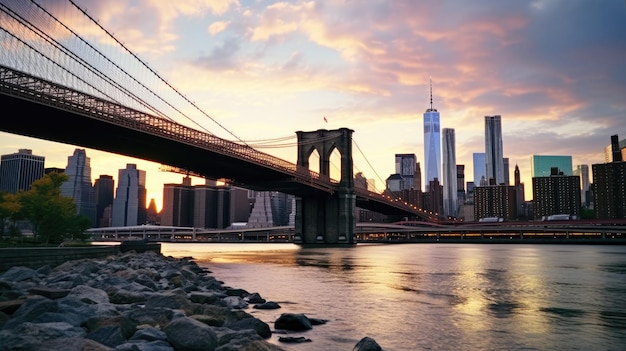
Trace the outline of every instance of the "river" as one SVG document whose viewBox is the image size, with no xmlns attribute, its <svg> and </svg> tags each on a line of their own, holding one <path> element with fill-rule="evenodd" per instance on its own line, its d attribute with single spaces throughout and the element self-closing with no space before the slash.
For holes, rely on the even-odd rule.
<svg viewBox="0 0 626 351">
<path fill-rule="evenodd" d="M 228 286 L 256 292 L 269 301 L 278 302 L 282 307 L 274 311 L 249 308 L 245 310 L 274 327 L 273 321 L 282 313 L 303 313 L 309 317 L 327 320 L 326 324 L 315 326 L 309 331 L 285 334 L 274 333 L 269 341 L 289 350 L 351 350 L 363 336 L 372 337 L 387 351 L 446 350 L 626 350 L 626 246 L 586 245 L 470 244 L 361 244 L 346 248 L 304 248 L 294 244 L 162 243 L 162 254 L 177 257 L 193 257 L 200 266 L 208 268 L 214 276 Z M 280 343 L 278 336 L 306 337 L 312 341 L 298 344 Z"/>
</svg>

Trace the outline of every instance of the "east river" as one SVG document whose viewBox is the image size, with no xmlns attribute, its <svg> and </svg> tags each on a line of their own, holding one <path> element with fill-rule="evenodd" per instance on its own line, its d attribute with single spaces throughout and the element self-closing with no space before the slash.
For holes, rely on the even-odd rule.
<svg viewBox="0 0 626 351">
<path fill-rule="evenodd" d="M 258 293 L 269 301 L 277 302 L 283 307 L 276 310 L 260 310 L 249 307 L 246 311 L 274 327 L 273 321 L 283 312 L 303 313 L 309 317 L 327 320 L 326 324 L 314 326 L 312 330 L 287 334 L 274 333 L 270 341 L 290 350 L 351 350 L 363 336 L 372 337 L 387 351 L 448 350 L 626 350 L 626 246 L 620 245 L 434 244 L 361 244 L 347 248 L 305 248 L 292 244 L 162 243 L 162 254 L 176 257 L 192 257 L 226 285 Z M 298 344 L 285 344 L 278 341 L 279 336 L 305 337 L 312 341 Z"/>
</svg>

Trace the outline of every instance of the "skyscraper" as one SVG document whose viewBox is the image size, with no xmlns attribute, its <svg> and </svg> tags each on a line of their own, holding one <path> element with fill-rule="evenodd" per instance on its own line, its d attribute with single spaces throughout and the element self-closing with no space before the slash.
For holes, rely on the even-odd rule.
<svg viewBox="0 0 626 351">
<path fill-rule="evenodd" d="M 33 182 L 44 176 L 44 164 L 45 158 L 41 156 L 32 155 L 32 150 L 28 149 L 19 149 L 17 153 L 4 155 L 0 156 L 0 191 L 16 194 L 20 190 L 29 190 Z"/>
<path fill-rule="evenodd" d="M 421 179 L 417 178 L 420 176 L 418 169 L 418 165 L 415 154 L 395 154 L 395 168 L 396 174 L 400 175 L 403 181 L 401 190 L 410 189 L 417 189 L 421 190 L 420 187 Z"/>
<path fill-rule="evenodd" d="M 68 163 L 65 169 L 65 173 L 69 179 L 61 185 L 60 191 L 63 196 L 70 197 L 74 199 L 77 214 L 87 217 L 90 221 L 92 227 L 96 226 L 96 210 L 95 193 L 91 181 L 91 175 L 90 158 L 86 156 L 86 150 L 76 148 L 73 155 L 68 157 Z"/>
<path fill-rule="evenodd" d="M 425 181 L 426 191 L 428 191 L 429 183 L 436 179 L 441 182 L 441 153 L 440 118 L 439 112 L 433 107 L 432 90 L 432 83 L 431 81 L 430 90 L 430 107 L 425 112 L 423 116 L 424 138 L 424 157 Z"/>
<path fill-rule="evenodd" d="M 112 227 L 128 226 L 132 226 L 144 224 L 147 216 L 146 201 L 147 192 L 145 187 L 146 183 L 146 171 L 136 169 L 136 164 L 127 164 L 126 169 L 120 169 L 118 175 L 118 185 L 115 198 L 113 202 L 112 211 Z"/>
<path fill-rule="evenodd" d="M 443 212 L 445 216 L 449 216 L 456 217 L 458 205 L 457 182 L 457 172 L 455 146 L 455 130 L 450 128 L 444 128 L 443 131 L 443 206 Z"/>
<path fill-rule="evenodd" d="M 501 115 L 495 115 L 493 116 L 485 116 L 485 154 L 486 174 L 486 178 L 489 184 L 494 185 L 505 184 L 504 160 L 503 153 L 502 137 Z"/>
<path fill-rule="evenodd" d="M 518 166 L 516 163 L 514 171 L 514 185 L 516 197 L 516 204 L 517 216 L 519 217 L 524 215 L 525 192 L 525 188 L 524 183 L 521 182 L 521 174 Z"/>
<path fill-rule="evenodd" d="M 590 189 L 589 170 L 588 165 L 577 165 L 573 173 L 575 176 L 579 176 L 581 181 L 581 202 L 584 207 L 588 207 L 590 204 L 591 198 L 587 196 Z"/>
<path fill-rule="evenodd" d="M 114 195 L 114 181 L 112 176 L 108 175 L 102 175 L 95 181 L 94 186 L 96 209 L 96 227 L 107 227 L 111 226 L 111 212 Z M 108 216 L 104 215 L 108 213 Z"/>
<path fill-rule="evenodd" d="M 167 226 L 173 226 L 190 227 L 194 225 L 194 189 L 191 183 L 191 178 L 187 175 L 183 180 L 182 184 L 169 183 L 164 185 L 163 192 L 163 208 L 161 216 L 161 224 Z"/>
<path fill-rule="evenodd" d="M 486 170 L 485 157 L 485 153 L 473 153 L 473 175 L 474 177 L 473 181 L 475 187 L 487 185 L 486 180 Z M 484 178 L 485 184 L 481 184 L 481 180 L 483 180 Z"/>
<path fill-rule="evenodd" d="M 621 154 L 622 160 L 626 160 L 626 139 L 619 140 L 614 140 L 612 136 L 611 144 L 607 145 L 604 150 L 605 163 L 609 163 L 614 162 L 615 152 L 619 152 Z M 614 137 L 617 138 L 617 136 Z M 617 147 L 617 149 L 614 148 Z"/>
<path fill-rule="evenodd" d="M 466 199 L 465 184 L 465 167 L 466 166 L 457 164 L 456 168 L 457 178 L 457 197 L 458 205 L 460 205 L 464 204 Z"/>
<path fill-rule="evenodd" d="M 509 162 L 509 158 L 505 157 L 504 159 L 503 157 L 504 173 L 504 182 L 502 182 L 506 185 L 510 185 L 510 174 L 509 169 L 510 167 Z"/>
</svg>

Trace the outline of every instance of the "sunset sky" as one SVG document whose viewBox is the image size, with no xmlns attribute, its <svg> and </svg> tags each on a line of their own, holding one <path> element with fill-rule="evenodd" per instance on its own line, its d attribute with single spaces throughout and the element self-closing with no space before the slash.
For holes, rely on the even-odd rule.
<svg viewBox="0 0 626 351">
<path fill-rule="evenodd" d="M 361 170 L 382 191 L 385 179 L 394 171 L 395 153 L 415 153 L 423 168 L 423 113 L 429 106 L 429 81 L 432 77 L 434 107 L 440 111 L 442 128 L 455 128 L 457 164 L 465 164 L 466 181 L 473 180 L 472 153 L 484 151 L 484 115 L 502 115 L 504 156 L 509 158 L 511 179 L 516 164 L 520 167 L 528 201 L 531 196 L 530 156 L 535 155 L 570 155 L 575 165 L 604 163 L 603 152 L 613 134 L 626 140 L 626 4 L 624 0 L 478 1 L 354 1 L 338 0 L 322 1 L 152 0 L 74 1 L 150 66 L 209 114 L 217 124 L 198 114 L 194 119 L 224 138 L 249 141 L 295 137 L 295 132 L 345 127 L 353 129 L 355 173 Z M 87 149 L 94 180 L 102 174 L 117 176 L 117 171 L 132 162 L 147 172 L 148 201 L 154 197 L 160 210 L 163 183 L 181 183 L 182 175 L 158 171 L 157 164 Z M 65 167 L 75 147 L 0 132 L 0 154 L 9 154 L 25 147 L 46 158 L 46 167 Z M 295 163 L 295 147 L 259 149 Z M 217 122 L 231 133 L 220 131 Z M 4 106 L 3 118 L 9 117 Z"/>
</svg>

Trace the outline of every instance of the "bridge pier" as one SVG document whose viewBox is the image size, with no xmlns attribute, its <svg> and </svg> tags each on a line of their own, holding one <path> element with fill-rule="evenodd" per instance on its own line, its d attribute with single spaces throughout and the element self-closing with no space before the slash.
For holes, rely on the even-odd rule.
<svg viewBox="0 0 626 351">
<path fill-rule="evenodd" d="M 356 199 L 353 176 L 352 143 L 351 135 L 354 131 L 346 128 L 342 128 L 335 130 L 319 130 L 311 132 L 298 131 L 298 158 L 297 165 L 299 169 L 309 170 L 309 159 L 313 151 L 317 151 L 320 159 L 320 177 L 330 178 L 330 156 L 336 150 L 341 154 L 341 165 L 340 170 L 341 176 L 338 189 L 335 193 L 331 194 L 297 197 L 294 234 L 294 242 L 301 244 L 325 244 L 334 245 L 355 244 L 356 240 L 354 236 L 356 224 L 354 215 Z"/>
</svg>

